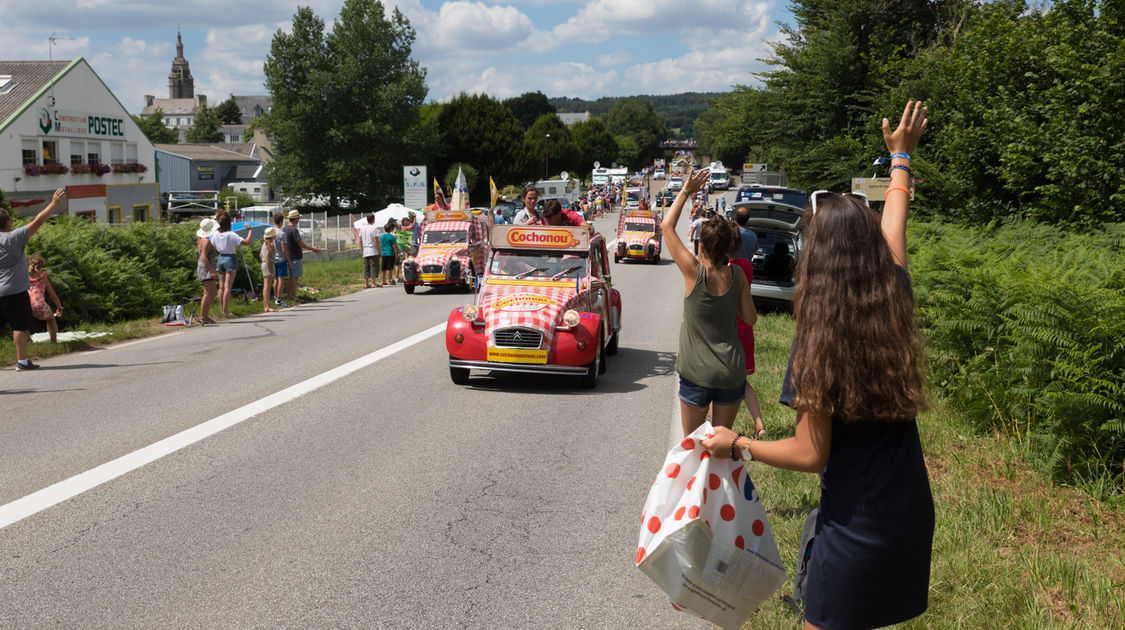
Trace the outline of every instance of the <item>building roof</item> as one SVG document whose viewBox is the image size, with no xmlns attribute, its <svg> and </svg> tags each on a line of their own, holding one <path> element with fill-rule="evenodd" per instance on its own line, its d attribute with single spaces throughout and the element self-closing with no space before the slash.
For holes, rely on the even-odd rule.
<svg viewBox="0 0 1125 630">
<path fill-rule="evenodd" d="M 243 143 L 221 143 L 211 144 L 189 143 L 180 143 L 178 144 L 155 144 L 154 147 L 158 150 L 194 160 L 207 161 L 226 161 L 259 163 L 258 158 L 252 156 L 254 145 Z"/>
<path fill-rule="evenodd" d="M 71 65 L 73 61 L 0 61 L 0 76 L 11 76 L 5 87 L 10 86 L 9 90 L 0 95 L 0 129 L 6 127 L 10 119 L 22 111 L 25 105 L 51 84 L 55 78 Z"/>
<path fill-rule="evenodd" d="M 588 111 L 578 113 L 559 113 L 557 115 L 564 124 L 568 126 L 578 122 L 586 122 L 590 120 L 590 112 Z"/>
<path fill-rule="evenodd" d="M 268 114 L 272 106 L 272 96 L 266 95 L 232 95 L 241 112 L 243 123 L 247 123 L 262 114 Z"/>
<path fill-rule="evenodd" d="M 165 115 L 184 115 L 195 114 L 199 108 L 199 98 L 191 98 L 163 99 L 157 98 L 153 100 L 153 105 L 144 107 L 141 112 L 141 116 L 147 116 L 153 113 L 156 108 L 161 108 Z"/>
</svg>

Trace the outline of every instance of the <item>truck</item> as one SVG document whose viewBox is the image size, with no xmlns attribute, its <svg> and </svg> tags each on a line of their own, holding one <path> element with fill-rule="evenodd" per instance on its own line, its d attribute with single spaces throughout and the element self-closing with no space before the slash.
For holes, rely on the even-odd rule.
<svg viewBox="0 0 1125 630">
<path fill-rule="evenodd" d="M 539 191 L 542 198 L 565 198 L 568 205 L 573 203 L 579 199 L 581 193 L 579 180 L 575 179 L 569 179 L 567 180 L 542 180 L 535 182 L 535 188 Z"/>
<path fill-rule="evenodd" d="M 728 190 L 730 185 L 730 179 L 728 170 L 720 165 L 721 166 L 715 167 L 714 164 L 710 170 L 710 183 L 712 190 Z"/>
</svg>

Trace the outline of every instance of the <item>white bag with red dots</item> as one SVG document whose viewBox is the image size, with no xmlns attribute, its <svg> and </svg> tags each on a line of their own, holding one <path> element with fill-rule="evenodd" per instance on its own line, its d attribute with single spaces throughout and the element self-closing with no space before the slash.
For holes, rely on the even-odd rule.
<svg viewBox="0 0 1125 630">
<path fill-rule="evenodd" d="M 693 613 L 723 628 L 739 628 L 761 603 L 771 596 L 787 579 L 766 515 L 750 477 L 742 463 L 726 457 L 711 457 L 700 442 L 714 433 L 711 424 L 705 423 L 670 451 L 645 503 L 636 560 L 639 569 L 655 581 L 670 597 L 676 609 Z"/>
</svg>

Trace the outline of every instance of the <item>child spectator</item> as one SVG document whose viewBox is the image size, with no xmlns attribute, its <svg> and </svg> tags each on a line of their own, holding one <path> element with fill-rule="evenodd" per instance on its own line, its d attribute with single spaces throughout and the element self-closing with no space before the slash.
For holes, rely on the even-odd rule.
<svg viewBox="0 0 1125 630">
<path fill-rule="evenodd" d="M 61 317 L 63 308 L 59 299 L 50 282 L 48 270 L 44 269 L 45 259 L 41 254 L 37 253 L 28 258 L 28 272 L 30 281 L 29 296 L 33 316 L 37 319 L 45 322 L 49 333 L 51 343 L 57 343 L 57 317 Z M 47 303 L 48 295 L 56 307 L 53 312 Z"/>
<path fill-rule="evenodd" d="M 393 220 L 384 225 L 384 234 L 380 235 L 379 239 L 381 256 L 382 280 L 379 286 L 383 286 L 397 284 L 394 277 L 397 257 L 399 251 L 395 235 L 394 234 L 395 227 Z"/>
<path fill-rule="evenodd" d="M 268 227 L 265 231 L 262 245 L 259 253 L 259 257 L 261 261 L 261 269 L 263 280 L 263 312 L 276 312 L 276 310 L 270 306 L 271 289 L 276 279 L 276 273 L 274 261 L 277 231 L 275 227 Z"/>
</svg>

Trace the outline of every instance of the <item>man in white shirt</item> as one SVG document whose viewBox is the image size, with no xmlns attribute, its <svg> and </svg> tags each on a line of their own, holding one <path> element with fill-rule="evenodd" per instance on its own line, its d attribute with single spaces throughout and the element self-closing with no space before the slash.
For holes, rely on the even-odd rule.
<svg viewBox="0 0 1125 630">
<path fill-rule="evenodd" d="M 363 251 L 365 288 L 370 288 L 377 283 L 379 276 L 380 257 L 378 247 L 379 229 L 374 224 L 374 214 L 369 212 L 366 216 L 366 224 L 360 228 L 359 233 Z"/>
</svg>

